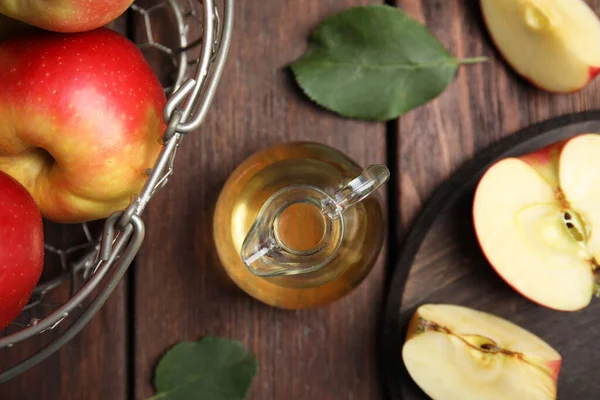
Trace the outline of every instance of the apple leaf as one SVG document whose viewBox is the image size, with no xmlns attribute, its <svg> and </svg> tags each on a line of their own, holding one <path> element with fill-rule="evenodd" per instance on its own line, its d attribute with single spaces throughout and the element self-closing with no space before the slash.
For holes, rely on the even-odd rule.
<svg viewBox="0 0 600 400">
<path fill-rule="evenodd" d="M 197 342 L 181 342 L 175 345 L 160 361 L 156 369 L 154 385 L 157 393 L 150 399 L 181 400 L 240 400 L 244 399 L 253 379 L 257 372 L 258 364 L 254 354 L 245 349 L 240 342 L 226 338 L 206 337 Z"/>
<path fill-rule="evenodd" d="M 307 96 L 322 107 L 346 117 L 369 120 L 386 120 L 393 119 L 433 99 L 443 92 L 453 79 L 460 64 L 484 62 L 488 58 L 482 57 L 459 59 L 452 56 L 426 27 L 410 17 L 403 11 L 395 7 L 384 5 L 372 5 L 360 7 L 354 7 L 328 18 L 318 26 L 312 35 L 307 52 L 290 66 L 299 85 Z"/>
</svg>

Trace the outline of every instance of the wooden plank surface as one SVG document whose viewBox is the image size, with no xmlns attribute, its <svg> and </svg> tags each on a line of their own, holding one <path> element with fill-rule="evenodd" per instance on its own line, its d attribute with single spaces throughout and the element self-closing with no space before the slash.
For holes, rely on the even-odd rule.
<svg viewBox="0 0 600 400">
<path fill-rule="evenodd" d="M 454 81 L 439 98 L 399 119 L 397 124 L 398 134 L 397 152 L 400 177 L 398 193 L 400 215 L 398 220 L 404 232 L 433 190 L 447 178 L 454 170 L 477 152 L 501 138 L 531 124 L 551 117 L 600 107 L 600 80 L 596 80 L 583 90 L 573 94 L 551 94 L 534 87 L 517 76 L 503 60 L 492 43 L 483 22 L 478 0 L 396 0 L 396 5 L 420 21 L 425 23 L 450 52 L 459 57 L 486 55 L 491 59 L 485 64 L 461 67 Z M 600 14 L 600 0 L 586 0 L 596 11 Z"/>
<path fill-rule="evenodd" d="M 219 277 L 219 264 L 212 237 L 212 217 L 216 200 L 223 183 L 236 166 L 250 154 L 269 145 L 294 140 L 313 140 L 331 145 L 347 153 L 362 165 L 385 161 L 385 126 L 381 123 L 366 123 L 341 119 L 312 105 L 299 93 L 286 66 L 303 53 L 310 33 L 323 18 L 354 5 L 367 3 L 356 0 L 298 1 L 236 1 L 234 34 L 228 62 L 209 116 L 202 128 L 188 136 L 178 152 L 175 175 L 153 201 L 146 214 L 147 237 L 136 264 L 135 315 L 136 398 L 143 399 L 153 394 L 152 382 L 154 366 L 166 350 L 180 340 L 196 340 L 205 335 L 220 335 L 238 339 L 258 354 L 260 368 L 247 399 L 381 399 L 376 360 L 377 322 L 381 305 L 384 270 L 382 259 L 367 279 L 355 292 L 334 304 L 313 310 L 294 312 L 270 308 L 223 284 Z"/>
<path fill-rule="evenodd" d="M 127 335 L 126 282 L 122 281 L 115 289 L 105 305 L 79 334 L 61 349 L 39 364 L 19 376 L 0 386 L 0 400 L 81 400 L 102 400 L 107 399 L 118 400 L 127 398 Z M 12 348 L 0 350 L 0 371 L 4 371 L 39 349 L 67 327 L 62 325 L 56 330 L 20 343 Z M 62 248 L 83 243 L 83 237 L 81 227 L 47 223 L 45 227 L 46 243 Z M 63 301 L 68 295 L 69 289 L 68 284 L 61 286 L 46 302 Z M 126 18 L 122 17 L 110 24 L 109 27 L 122 33 L 126 32 Z M 56 256 L 46 253 L 47 261 L 44 274 L 60 264 Z"/>
</svg>

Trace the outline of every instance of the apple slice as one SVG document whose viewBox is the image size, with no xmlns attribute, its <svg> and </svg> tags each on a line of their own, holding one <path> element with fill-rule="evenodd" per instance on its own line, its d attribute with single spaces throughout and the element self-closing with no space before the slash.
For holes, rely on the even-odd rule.
<svg viewBox="0 0 600 400">
<path fill-rule="evenodd" d="M 481 0 L 482 13 L 488 30 L 498 50 L 517 73 L 537 86 L 551 92 L 572 92 L 580 90 L 593 80 L 600 71 L 600 21 L 592 9 L 582 0 Z"/>
<path fill-rule="evenodd" d="M 583 134 L 566 141 L 557 143 L 518 158 L 505 158 L 492 165 L 482 177 L 476 190 L 473 205 L 473 221 L 479 243 L 489 262 L 503 279 L 516 290 L 529 299 L 548 308 L 565 311 L 580 310 L 589 304 L 597 287 L 595 277 L 600 257 L 600 159 L 600 136 L 593 134 Z"/>
<path fill-rule="evenodd" d="M 538 400 L 557 399 L 557 381 L 562 361 L 560 354 L 544 341 L 525 329 L 497 316 L 461 306 L 442 304 L 427 304 L 419 307 L 411 319 L 402 351 L 403 360 L 409 374 L 415 382 L 427 395 L 436 400 L 534 399 Z"/>
</svg>

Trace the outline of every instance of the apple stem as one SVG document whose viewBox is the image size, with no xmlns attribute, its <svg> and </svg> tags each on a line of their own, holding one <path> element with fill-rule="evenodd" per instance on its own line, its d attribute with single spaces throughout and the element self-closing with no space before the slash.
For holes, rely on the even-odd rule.
<svg viewBox="0 0 600 400">
<path fill-rule="evenodd" d="M 474 64 L 486 62 L 490 59 L 489 58 L 485 56 L 477 56 L 479 57 L 474 57 L 459 59 L 456 61 L 460 64 Z"/>
</svg>

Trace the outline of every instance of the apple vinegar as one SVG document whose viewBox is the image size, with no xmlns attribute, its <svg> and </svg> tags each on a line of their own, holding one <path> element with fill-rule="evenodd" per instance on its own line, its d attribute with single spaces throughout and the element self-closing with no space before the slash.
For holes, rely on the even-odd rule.
<svg viewBox="0 0 600 400">
<path fill-rule="evenodd" d="M 341 298 L 359 285 L 373 268 L 383 242 L 385 224 L 379 196 L 370 196 L 344 211 L 343 229 L 335 229 L 320 210 L 318 202 L 311 202 L 309 196 L 290 197 L 295 195 L 285 189 L 296 185 L 302 190 L 303 185 L 310 185 L 329 193 L 335 192 L 349 180 L 361 174 L 362 169 L 342 153 L 330 147 L 314 143 L 291 143 L 271 147 L 254 154 L 237 167 L 225 184 L 218 198 L 214 220 L 214 238 L 219 258 L 224 269 L 233 282 L 246 293 L 268 305 L 288 309 L 299 309 L 323 305 Z M 324 266 L 317 268 L 311 263 L 281 262 L 274 267 L 282 272 L 273 276 L 260 276 L 252 272 L 244 262 L 241 255 L 243 245 L 261 219 L 261 208 L 277 193 L 289 204 L 272 216 L 273 235 L 285 251 L 301 260 L 308 259 L 323 251 L 325 239 L 337 240 L 338 247 Z M 293 273 L 288 271 L 293 266 L 299 270 Z M 257 237 L 264 236 L 260 228 Z"/>
</svg>

